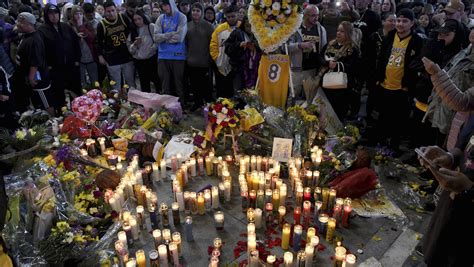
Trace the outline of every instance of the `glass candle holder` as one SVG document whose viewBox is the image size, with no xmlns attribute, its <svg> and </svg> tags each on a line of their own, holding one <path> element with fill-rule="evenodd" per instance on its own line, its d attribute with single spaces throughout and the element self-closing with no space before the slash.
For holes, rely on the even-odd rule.
<svg viewBox="0 0 474 267">
<path fill-rule="evenodd" d="M 214 213 L 214 217 L 215 225 L 216 230 L 223 230 L 224 226 L 224 213 L 221 211 L 217 211 Z"/>
</svg>

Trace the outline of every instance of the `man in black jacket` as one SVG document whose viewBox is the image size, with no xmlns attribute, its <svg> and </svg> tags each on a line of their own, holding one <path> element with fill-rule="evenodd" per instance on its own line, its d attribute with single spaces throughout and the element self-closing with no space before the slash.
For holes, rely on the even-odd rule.
<svg viewBox="0 0 474 267">
<path fill-rule="evenodd" d="M 418 56 L 423 46 L 423 39 L 413 32 L 413 27 L 415 23 L 415 17 L 413 12 L 409 9 L 401 9 L 397 15 L 396 30 L 392 31 L 383 42 L 377 68 L 377 82 L 380 98 L 380 113 L 379 124 L 377 128 L 381 132 L 377 135 L 381 138 L 381 142 L 390 137 L 390 147 L 398 153 L 400 141 L 400 136 L 408 121 L 408 117 L 410 108 L 409 93 L 413 88 L 416 83 L 417 75 L 416 71 L 411 70 L 409 67 L 414 65 L 413 60 L 419 60 Z"/>
<path fill-rule="evenodd" d="M 78 36 L 70 25 L 60 21 L 60 12 L 56 5 L 50 4 L 46 4 L 44 11 L 44 19 L 45 23 L 40 26 L 38 30 L 42 36 L 46 49 L 46 62 L 50 69 L 51 81 L 52 90 L 57 97 L 54 106 L 57 112 L 65 104 L 65 88 L 78 95 L 81 94 L 80 67 L 79 64 L 81 56 L 80 43 Z"/>
</svg>

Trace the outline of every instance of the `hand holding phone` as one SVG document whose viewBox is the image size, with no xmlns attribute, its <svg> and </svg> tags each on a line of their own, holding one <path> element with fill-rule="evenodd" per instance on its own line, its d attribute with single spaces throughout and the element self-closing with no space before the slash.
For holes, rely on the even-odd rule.
<svg viewBox="0 0 474 267">
<path fill-rule="evenodd" d="M 425 156 L 425 154 L 421 149 L 417 148 L 415 148 L 415 151 L 420 158 L 421 158 L 423 162 L 427 164 L 428 165 L 424 167 L 429 167 L 435 170 L 438 170 L 440 167 L 433 163 L 433 161 L 429 159 Z M 423 163 L 422 165 L 424 165 Z"/>
</svg>

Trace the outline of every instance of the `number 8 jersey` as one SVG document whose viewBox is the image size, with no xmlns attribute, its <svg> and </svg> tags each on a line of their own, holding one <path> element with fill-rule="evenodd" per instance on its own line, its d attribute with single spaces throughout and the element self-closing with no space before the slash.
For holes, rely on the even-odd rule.
<svg viewBox="0 0 474 267">
<path fill-rule="evenodd" d="M 117 65 L 126 63 L 131 60 L 131 56 L 128 50 L 126 43 L 129 31 L 128 27 L 129 24 L 127 19 L 120 14 L 117 14 L 117 19 L 111 22 L 104 18 L 98 26 L 98 31 L 97 35 L 98 43 L 100 51 L 105 59 L 109 65 Z"/>
<path fill-rule="evenodd" d="M 290 66 L 288 55 L 274 54 L 276 55 L 262 55 L 258 72 L 258 80 L 259 78 L 258 86 L 259 94 L 265 104 L 285 108 L 288 93 L 289 71 Z"/>
</svg>

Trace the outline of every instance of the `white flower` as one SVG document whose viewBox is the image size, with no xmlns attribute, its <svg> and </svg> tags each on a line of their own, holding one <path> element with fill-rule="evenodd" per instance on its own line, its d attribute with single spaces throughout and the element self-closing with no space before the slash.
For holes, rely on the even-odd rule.
<svg viewBox="0 0 474 267">
<path fill-rule="evenodd" d="M 287 15 L 291 14 L 291 10 L 292 11 L 290 6 L 288 6 L 288 8 L 283 12 Z"/>
<path fill-rule="evenodd" d="M 68 232 L 67 234 L 66 232 L 66 237 L 63 241 L 63 243 L 68 243 L 68 244 L 72 243 L 73 239 L 73 237 L 74 237 L 72 232 Z"/>
<path fill-rule="evenodd" d="M 217 113 L 214 109 L 212 112 L 213 115 L 217 115 Z"/>
<path fill-rule="evenodd" d="M 227 108 L 223 107 L 221 111 L 223 114 L 227 114 L 228 111 Z"/>
<path fill-rule="evenodd" d="M 266 13 L 268 16 L 272 15 L 272 10 L 269 8 L 266 9 Z"/>
<path fill-rule="evenodd" d="M 29 129 L 28 132 L 29 132 L 31 136 L 35 136 L 36 134 L 36 133 L 33 129 Z"/>
<path fill-rule="evenodd" d="M 265 4 L 264 1 L 261 1 L 260 4 L 260 6 L 262 9 L 265 8 Z"/>
<path fill-rule="evenodd" d="M 275 10 L 280 10 L 281 6 L 282 5 L 278 2 L 274 2 L 272 5 L 272 9 Z"/>
</svg>

